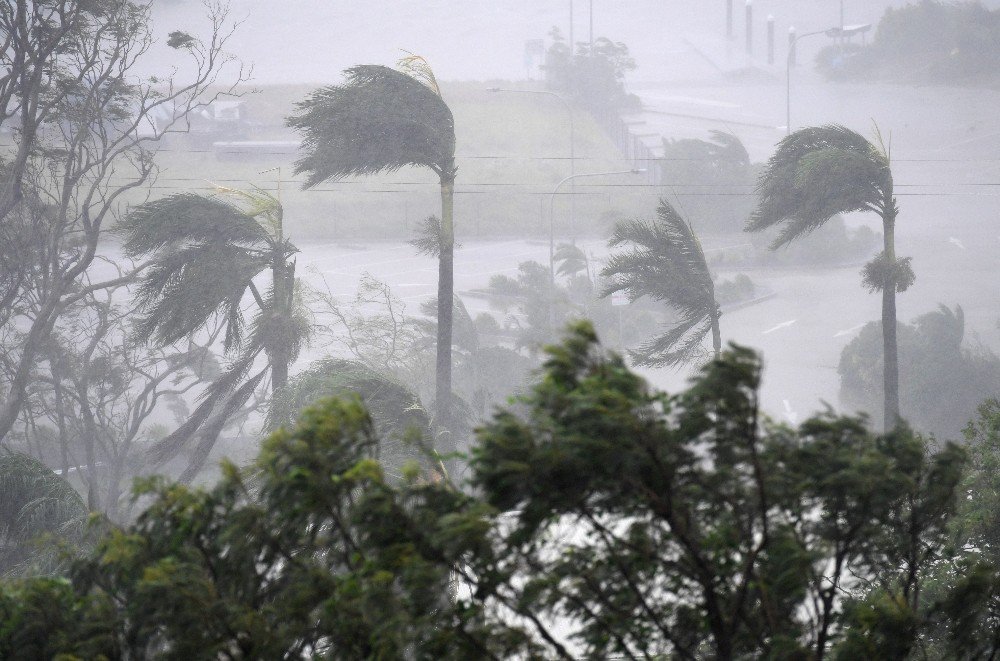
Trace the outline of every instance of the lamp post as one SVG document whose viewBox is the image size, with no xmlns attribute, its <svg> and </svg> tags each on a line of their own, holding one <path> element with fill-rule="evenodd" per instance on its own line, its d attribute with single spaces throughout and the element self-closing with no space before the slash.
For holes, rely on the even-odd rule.
<svg viewBox="0 0 1000 661">
<path fill-rule="evenodd" d="M 566 177 L 558 182 L 550 195 L 549 206 L 549 245 L 550 295 L 553 295 L 555 287 L 554 268 L 554 200 L 559 189 L 563 184 L 576 178 L 606 176 L 621 174 L 637 174 L 645 172 L 645 168 L 625 170 L 576 174 Z M 550 302 L 549 309 L 549 330 L 553 333 L 555 324 L 555 314 L 554 305 Z"/>
<path fill-rule="evenodd" d="M 824 30 L 809 32 L 789 38 L 789 48 L 786 63 L 786 136 L 790 134 L 791 129 L 790 110 L 791 70 L 796 54 L 797 43 L 803 38 L 820 34 L 824 34 L 831 38 L 842 38 L 860 33 L 866 33 L 871 27 L 871 23 L 846 27 L 835 27 Z M 790 28 L 790 35 L 794 35 L 794 28 Z"/>
<path fill-rule="evenodd" d="M 786 136 L 790 134 L 791 126 L 790 113 L 791 101 L 790 103 L 791 75 L 792 61 L 796 58 L 797 45 L 800 40 L 807 37 L 822 34 L 827 34 L 828 30 L 817 31 L 809 32 L 796 36 L 790 40 L 786 63 Z"/>
<path fill-rule="evenodd" d="M 491 92 L 516 93 L 527 94 L 544 95 L 556 98 L 565 106 L 568 115 L 570 132 L 569 141 L 570 177 L 575 176 L 575 124 L 574 113 L 572 105 L 566 98 L 559 94 L 551 91 L 543 90 L 510 89 L 504 88 L 494 87 L 487 90 Z M 571 204 L 571 219 L 573 227 L 575 228 L 575 196 L 574 194 Z M 575 193 L 575 184 L 573 191 Z"/>
<path fill-rule="evenodd" d="M 549 206 L 549 254 L 550 282 L 554 284 L 554 199 L 560 188 L 566 182 L 580 178 L 588 177 L 607 176 L 621 174 L 637 174 L 645 172 L 645 169 L 630 169 L 628 170 L 609 171 L 603 172 L 574 174 L 564 178 L 558 182 L 550 195 Z"/>
</svg>

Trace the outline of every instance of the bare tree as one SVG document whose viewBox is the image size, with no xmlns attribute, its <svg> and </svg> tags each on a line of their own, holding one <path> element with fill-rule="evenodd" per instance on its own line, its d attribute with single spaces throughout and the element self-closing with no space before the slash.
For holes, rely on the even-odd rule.
<svg viewBox="0 0 1000 661">
<path fill-rule="evenodd" d="M 190 336 L 164 349 L 137 340 L 130 310 L 116 302 L 117 294 L 127 294 L 125 287 L 90 294 L 62 315 L 41 353 L 44 360 L 33 374 L 16 430 L 23 441 L 21 450 L 62 469 L 63 476 L 75 471 L 86 492 L 88 507 L 117 517 L 127 478 L 142 473 L 148 448 L 157 440 L 156 428 L 164 429 L 168 413 L 175 412 L 175 418 L 187 419 L 186 397 L 193 396 L 217 378 L 222 369 L 210 348 L 219 334 L 221 325 L 199 342 Z"/>
<path fill-rule="evenodd" d="M 127 272 L 105 281 L 91 281 L 86 276 L 94 263 L 102 234 L 123 208 L 130 195 L 137 195 L 156 175 L 154 156 L 157 144 L 166 133 L 186 129 L 188 114 L 225 94 L 233 94 L 246 73 L 223 49 L 234 28 L 223 4 L 207 2 L 211 33 L 204 41 L 180 32 L 171 32 L 167 43 L 190 61 L 185 81 L 176 76 L 140 80 L 134 68 L 153 44 L 148 5 L 125 0 L 67 0 L 51 2 L 16 0 L 0 9 L 1 66 L 7 71 L 0 80 L 0 119 L 14 131 L 10 157 L 4 160 L 0 215 L 3 231 L 19 238 L 25 248 L 0 255 L 11 268 L 0 281 L 2 368 L 0 375 L 0 440 L 10 432 L 25 402 L 27 385 L 61 313 L 94 293 L 129 281 L 135 274 Z M 232 86 L 214 87 L 221 71 L 231 64 L 237 69 Z"/>
</svg>

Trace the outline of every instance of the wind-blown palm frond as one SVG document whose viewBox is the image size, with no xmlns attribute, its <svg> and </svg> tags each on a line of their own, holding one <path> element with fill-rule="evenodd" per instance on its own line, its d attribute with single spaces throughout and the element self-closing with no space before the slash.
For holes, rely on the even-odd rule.
<svg viewBox="0 0 1000 661">
<path fill-rule="evenodd" d="M 135 299 L 145 314 L 137 321 L 136 330 L 140 338 L 153 340 L 161 344 L 168 344 L 178 340 L 204 325 L 218 311 L 227 321 L 225 344 L 227 349 L 238 345 L 243 335 L 243 317 L 239 306 L 253 278 L 269 266 L 266 253 L 247 253 L 243 248 L 224 243 L 191 245 L 168 253 L 158 258 L 142 278 L 136 290 Z"/>
<path fill-rule="evenodd" d="M 121 227 L 126 254 L 134 257 L 154 254 L 153 264 L 143 276 L 136 291 L 136 300 L 144 315 L 136 324 L 136 331 L 142 339 L 168 344 L 182 338 L 202 326 L 215 314 L 221 314 L 228 324 L 225 340 L 227 350 L 239 345 L 243 332 L 243 319 L 240 304 L 253 278 L 270 265 L 273 239 L 254 217 L 221 200 L 189 194 L 179 194 L 141 205 L 128 214 Z"/>
<path fill-rule="evenodd" d="M 582 272 L 586 273 L 588 268 L 588 260 L 586 255 L 582 249 L 575 245 L 570 243 L 558 244 L 553 257 L 557 265 L 556 274 L 562 276 L 572 276 Z"/>
<path fill-rule="evenodd" d="M 781 247 L 799 236 L 816 229 L 836 214 L 867 210 L 880 212 L 884 204 L 886 191 L 891 190 L 892 182 L 888 159 L 884 153 L 858 133 L 839 125 L 804 128 L 783 139 L 759 178 L 757 189 L 760 200 L 746 227 L 747 231 L 759 231 L 778 225 L 784 224 L 772 247 Z"/>
<path fill-rule="evenodd" d="M 414 238 L 409 241 L 410 245 L 414 246 L 419 254 L 425 255 L 436 258 L 440 257 L 442 241 L 442 231 L 440 218 L 434 215 L 425 218 L 419 225 Z"/>
<path fill-rule="evenodd" d="M 731 133 L 717 130 L 710 131 L 711 140 L 709 148 L 710 158 L 717 163 L 729 163 L 750 166 L 750 156 L 741 140 L 735 135 Z"/>
<path fill-rule="evenodd" d="M 128 213 L 119 226 L 119 231 L 126 237 L 123 246 L 125 254 L 131 257 L 144 256 L 175 244 L 203 243 L 207 244 L 228 243 L 252 245 L 260 245 L 266 243 L 268 237 L 263 228 L 243 211 L 220 200 L 183 192 L 137 206 Z"/>
<path fill-rule="evenodd" d="M 632 245 L 630 249 L 613 253 L 601 274 L 609 280 L 602 293 L 605 297 L 616 291 L 625 291 L 633 302 L 643 296 L 664 302 L 678 313 L 679 320 L 663 334 L 632 353 L 636 361 L 644 365 L 679 365 L 695 356 L 701 342 L 717 321 L 720 308 L 715 299 L 714 286 L 701 245 L 690 226 L 669 203 L 661 199 L 655 222 L 628 220 L 618 224 L 610 241 L 611 246 Z"/>
<path fill-rule="evenodd" d="M 262 350 L 261 346 L 251 347 L 236 359 L 201 395 L 199 404 L 183 424 L 167 436 L 155 443 L 148 451 L 149 464 L 157 468 L 174 457 L 189 444 L 211 417 L 224 407 L 248 376 L 255 360 Z"/>
<path fill-rule="evenodd" d="M 288 125 L 302 133 L 305 155 L 296 164 L 296 173 L 307 173 L 306 188 L 324 181 L 352 175 L 366 175 L 397 170 L 408 165 L 429 167 L 440 175 L 452 175 L 455 144 L 454 121 L 451 111 L 439 95 L 420 80 L 388 67 L 376 65 L 362 65 L 346 70 L 347 80 L 343 85 L 321 88 L 297 105 L 298 113 L 287 120 Z"/>
<path fill-rule="evenodd" d="M 415 79 L 421 82 L 440 97 L 441 92 L 432 68 L 424 57 L 405 51 L 408 54 L 396 63 L 400 70 Z"/>
</svg>

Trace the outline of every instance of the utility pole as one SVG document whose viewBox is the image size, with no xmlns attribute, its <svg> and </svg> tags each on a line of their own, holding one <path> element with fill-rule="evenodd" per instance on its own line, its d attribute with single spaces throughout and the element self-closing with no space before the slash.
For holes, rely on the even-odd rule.
<svg viewBox="0 0 1000 661">
<path fill-rule="evenodd" d="M 593 6 L 593 0 L 589 0 L 589 44 L 591 57 L 593 55 L 594 41 L 594 35 Z"/>
</svg>

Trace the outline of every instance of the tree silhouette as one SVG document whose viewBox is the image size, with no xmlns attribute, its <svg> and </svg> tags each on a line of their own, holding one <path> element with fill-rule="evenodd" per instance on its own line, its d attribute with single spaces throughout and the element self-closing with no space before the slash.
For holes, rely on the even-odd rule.
<svg viewBox="0 0 1000 661">
<path fill-rule="evenodd" d="M 699 357 L 703 339 L 711 331 L 715 358 L 721 352 L 720 307 L 716 299 L 714 284 L 700 243 L 692 228 L 668 202 L 661 198 L 654 222 L 634 219 L 617 223 L 610 246 L 632 245 L 630 249 L 613 253 L 602 273 L 610 281 L 603 291 L 604 297 L 616 291 L 625 291 L 633 302 L 643 296 L 664 302 L 679 314 L 679 319 L 661 335 L 649 341 L 630 353 L 637 364 L 648 366 L 675 366 Z"/>
<path fill-rule="evenodd" d="M 297 162 L 296 173 L 307 173 L 306 187 L 348 176 L 391 172 L 406 166 L 427 167 L 437 174 L 440 181 L 442 205 L 440 233 L 438 300 L 445 302 L 438 307 L 435 413 L 444 426 L 448 425 L 451 397 L 451 372 L 454 239 L 453 212 L 454 183 L 456 174 L 454 121 L 451 111 L 443 99 L 431 69 L 421 57 L 411 55 L 400 62 L 403 71 L 376 65 L 363 65 L 347 69 L 344 84 L 317 89 L 298 107 L 298 114 L 288 119 L 288 124 L 302 133 L 305 155 Z"/>
<path fill-rule="evenodd" d="M 230 416 L 243 406 L 269 370 L 274 391 L 286 385 L 289 367 L 309 333 L 309 323 L 296 290 L 294 254 L 299 250 L 282 235 L 282 207 L 274 197 L 262 191 L 247 192 L 222 189 L 243 201 L 243 208 L 221 199 L 182 193 L 138 206 L 124 220 L 120 230 L 125 234 L 124 251 L 129 256 L 152 255 L 153 262 L 140 279 L 135 297 L 142 314 L 135 325 L 138 337 L 163 345 L 171 344 L 219 319 L 225 326 L 224 348 L 232 360 L 228 369 L 210 386 L 191 418 L 158 445 L 154 459 L 158 462 L 168 459 L 199 430 L 202 436 L 193 466 L 199 467 Z M 248 329 L 244 315 L 243 300 L 249 291 L 257 308 Z M 271 276 L 271 289 L 261 292 L 253 279 L 269 269 Z M 254 363 L 262 352 L 267 358 L 267 365 L 252 375 Z M 194 477 L 190 469 L 185 476 Z"/>
<path fill-rule="evenodd" d="M 898 211 L 894 194 L 889 152 L 879 136 L 879 146 L 875 145 L 854 131 L 839 125 L 803 128 L 783 139 L 761 175 L 757 189 L 761 199 L 746 227 L 747 231 L 760 231 L 780 224 L 781 229 L 771 248 L 776 249 L 821 226 L 837 214 L 861 211 L 878 213 L 883 223 L 884 250 L 863 269 L 863 285 L 871 291 L 882 292 L 884 423 L 887 431 L 895 427 L 899 419 L 898 363 L 895 294 L 906 290 L 915 279 L 908 258 L 896 259 L 894 243 L 895 223 Z"/>
</svg>

